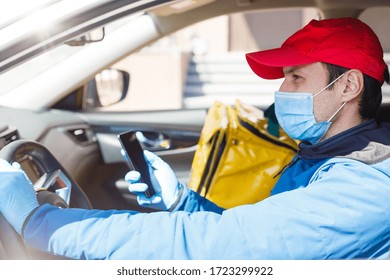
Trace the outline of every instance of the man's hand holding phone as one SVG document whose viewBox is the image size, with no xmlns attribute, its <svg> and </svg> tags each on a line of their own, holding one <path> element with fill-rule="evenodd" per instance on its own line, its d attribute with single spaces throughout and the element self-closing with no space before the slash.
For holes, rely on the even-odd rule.
<svg viewBox="0 0 390 280">
<path fill-rule="evenodd" d="M 129 182 L 129 191 L 136 194 L 138 203 L 143 206 L 150 208 L 161 210 L 168 210 L 176 203 L 179 198 L 181 186 L 169 165 L 156 155 L 148 151 L 142 151 L 142 147 L 141 149 L 140 157 L 144 160 L 147 167 L 147 175 L 149 178 L 149 183 L 148 185 L 144 179 L 145 169 L 144 167 L 142 172 L 135 167 L 125 175 L 125 180 Z M 121 151 L 123 156 L 127 159 L 129 159 L 129 154 L 126 154 L 122 143 L 123 150 Z M 123 137 L 121 141 L 125 142 L 129 135 Z M 150 195 L 150 189 L 153 188 L 154 194 Z M 135 159 L 131 158 L 132 165 L 134 165 Z M 134 150 L 129 153 L 133 154 Z"/>
<path fill-rule="evenodd" d="M 147 189 L 145 191 L 145 196 L 148 197 L 154 196 L 155 192 L 153 184 L 151 180 L 151 175 L 149 171 L 149 167 L 145 159 L 143 154 L 143 150 L 138 140 L 136 135 L 136 131 L 130 131 L 117 135 L 123 149 L 124 155 L 131 169 L 138 171 L 140 174 L 140 180 L 147 185 Z"/>
</svg>

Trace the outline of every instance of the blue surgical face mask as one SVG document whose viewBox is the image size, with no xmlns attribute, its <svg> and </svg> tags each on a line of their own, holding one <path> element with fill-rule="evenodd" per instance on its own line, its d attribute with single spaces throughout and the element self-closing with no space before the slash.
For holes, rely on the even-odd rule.
<svg viewBox="0 0 390 280">
<path fill-rule="evenodd" d="M 324 88 L 314 95 L 311 93 L 282 92 L 278 91 L 275 92 L 275 113 L 279 123 L 283 130 L 292 138 L 298 140 L 309 142 L 312 144 L 316 144 L 322 139 L 329 129 L 331 122 L 338 112 L 342 109 L 346 102 L 343 102 L 337 111 L 330 117 L 328 121 L 316 122 L 314 115 L 313 98 L 320 94 L 344 75 L 342 74 Z"/>
</svg>

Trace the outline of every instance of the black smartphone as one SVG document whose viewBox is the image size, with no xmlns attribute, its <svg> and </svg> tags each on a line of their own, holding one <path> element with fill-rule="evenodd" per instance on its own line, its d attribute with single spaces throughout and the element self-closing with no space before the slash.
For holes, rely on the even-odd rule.
<svg viewBox="0 0 390 280">
<path fill-rule="evenodd" d="M 123 149 L 126 154 L 126 158 L 131 169 L 138 171 L 141 175 L 141 181 L 149 186 L 145 193 L 145 197 L 150 197 L 154 195 L 155 191 L 152 184 L 148 166 L 144 157 L 143 150 L 136 136 L 136 131 L 130 131 L 128 132 L 122 133 L 118 135 L 119 142 L 120 142 Z"/>
</svg>

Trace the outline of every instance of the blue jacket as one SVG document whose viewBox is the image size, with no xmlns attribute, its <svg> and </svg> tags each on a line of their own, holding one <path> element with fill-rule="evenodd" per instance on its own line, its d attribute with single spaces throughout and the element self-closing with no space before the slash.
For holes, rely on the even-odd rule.
<svg viewBox="0 0 390 280">
<path fill-rule="evenodd" d="M 30 245 L 40 249 L 78 259 L 331 259 L 376 258 L 388 252 L 390 247 L 390 126 L 378 126 L 373 120 L 314 145 L 301 144 L 299 153 L 282 175 L 275 187 L 271 197 L 252 205 L 245 205 L 225 210 L 204 199 L 184 186 L 181 199 L 174 212 L 142 213 L 112 210 L 59 209 L 49 205 L 43 205 L 33 214 L 25 226 L 24 239 Z"/>
</svg>

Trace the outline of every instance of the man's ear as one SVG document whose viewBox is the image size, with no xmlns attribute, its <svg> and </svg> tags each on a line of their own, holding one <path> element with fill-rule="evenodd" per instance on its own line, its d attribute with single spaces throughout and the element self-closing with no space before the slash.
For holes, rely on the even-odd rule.
<svg viewBox="0 0 390 280">
<path fill-rule="evenodd" d="M 357 98 L 364 89 L 364 79 L 363 74 L 360 70 L 354 69 L 350 69 L 352 70 L 347 71 L 343 78 L 345 87 L 342 93 L 342 100 L 343 102 L 347 102 Z"/>
</svg>

